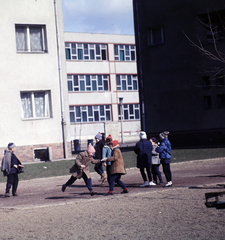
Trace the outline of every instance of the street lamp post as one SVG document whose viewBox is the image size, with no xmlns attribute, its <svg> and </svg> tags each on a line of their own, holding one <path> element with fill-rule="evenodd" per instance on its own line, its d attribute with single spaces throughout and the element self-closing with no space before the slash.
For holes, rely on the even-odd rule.
<svg viewBox="0 0 225 240">
<path fill-rule="evenodd" d="M 120 108 L 121 122 L 121 143 L 124 143 L 123 134 L 123 113 L 122 109 L 123 97 L 120 97 L 119 100 Z"/>
</svg>

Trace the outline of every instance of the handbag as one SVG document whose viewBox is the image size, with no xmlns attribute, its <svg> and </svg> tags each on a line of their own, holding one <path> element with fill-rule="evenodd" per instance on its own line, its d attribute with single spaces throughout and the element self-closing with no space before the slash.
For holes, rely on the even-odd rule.
<svg viewBox="0 0 225 240">
<path fill-rule="evenodd" d="M 18 170 L 18 174 L 23 173 L 24 172 L 24 168 L 19 166 L 18 165 L 17 172 Z"/>
</svg>

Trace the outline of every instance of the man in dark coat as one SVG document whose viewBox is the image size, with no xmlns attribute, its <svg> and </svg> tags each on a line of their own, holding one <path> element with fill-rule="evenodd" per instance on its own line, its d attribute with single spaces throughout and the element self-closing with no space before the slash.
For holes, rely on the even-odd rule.
<svg viewBox="0 0 225 240">
<path fill-rule="evenodd" d="M 145 132 L 141 131 L 140 134 L 140 141 L 136 143 L 134 150 L 134 151 L 137 155 L 137 168 L 139 168 L 144 182 L 140 187 L 146 187 L 156 185 L 152 180 L 151 171 L 150 169 L 152 164 L 151 160 L 152 156 L 152 143 L 148 140 Z M 145 169 L 146 169 L 149 181 L 148 183 L 147 177 L 145 173 Z"/>
</svg>

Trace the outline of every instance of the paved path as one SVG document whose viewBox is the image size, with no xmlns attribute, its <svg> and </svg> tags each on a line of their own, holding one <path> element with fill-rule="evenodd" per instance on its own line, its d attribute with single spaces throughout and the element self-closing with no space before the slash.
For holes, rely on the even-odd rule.
<svg viewBox="0 0 225 240">
<path fill-rule="evenodd" d="M 61 192 L 61 185 L 67 181 L 70 176 L 66 176 L 26 181 L 20 181 L 18 191 L 18 197 L 4 198 L 5 183 L 0 183 L 0 239 L 160 239 L 225 239 L 225 232 L 224 228 L 225 222 L 225 209 L 206 208 L 204 195 L 206 192 L 221 191 L 225 191 L 225 158 L 218 159 L 187 162 L 171 164 L 174 187 L 166 188 L 162 186 L 157 186 L 145 188 L 140 188 L 139 185 L 143 183 L 138 169 L 135 168 L 127 170 L 127 174 L 121 178 L 129 188 L 130 194 L 120 195 L 121 189 L 116 187 L 114 196 L 107 196 L 103 195 L 108 191 L 108 183 L 104 186 L 99 186 L 99 178 L 96 173 L 92 173 L 93 185 L 98 194 L 92 197 L 89 194 L 87 189 L 82 180 L 75 182 L 72 186 L 67 188 L 65 192 Z M 165 183 L 164 174 L 163 177 Z"/>
</svg>

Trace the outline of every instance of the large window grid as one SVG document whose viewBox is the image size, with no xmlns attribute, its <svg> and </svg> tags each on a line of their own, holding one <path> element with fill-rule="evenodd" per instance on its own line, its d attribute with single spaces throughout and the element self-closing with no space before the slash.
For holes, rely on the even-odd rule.
<svg viewBox="0 0 225 240">
<path fill-rule="evenodd" d="M 67 75 L 68 89 L 69 93 L 71 91 L 109 91 L 109 75 Z"/>
<path fill-rule="evenodd" d="M 118 61 L 136 61 L 136 49 L 134 45 L 114 45 L 115 55 L 115 60 Z"/>
<path fill-rule="evenodd" d="M 40 118 L 49 118 L 50 116 L 50 91 L 34 91 L 30 92 L 22 92 L 20 93 L 21 99 L 22 117 L 23 119 Z"/>
<path fill-rule="evenodd" d="M 78 43 L 65 43 L 66 59 L 69 60 L 100 60 L 98 61 L 104 60 L 108 60 L 107 53 L 107 44 L 96 44 Z"/>
<path fill-rule="evenodd" d="M 16 40 L 17 52 L 47 52 L 47 46 L 46 29 L 45 25 L 17 25 L 19 24 L 15 25 L 16 35 Z"/>
<path fill-rule="evenodd" d="M 123 120 L 138 120 L 140 119 L 140 115 L 139 104 L 123 104 L 122 106 L 123 116 Z M 121 116 L 120 105 L 118 105 L 119 120 L 121 120 Z"/>
<path fill-rule="evenodd" d="M 116 76 L 117 80 L 117 90 L 119 91 L 134 90 L 138 90 L 138 82 L 137 75 L 118 75 Z"/>
<path fill-rule="evenodd" d="M 111 109 L 110 105 L 92 105 L 90 106 L 71 106 L 69 107 L 70 115 L 70 121 L 71 123 L 86 122 L 100 122 L 111 121 Z"/>
</svg>

